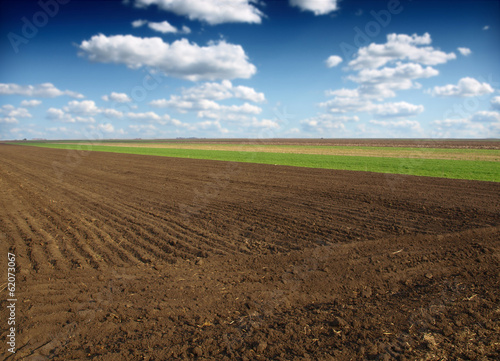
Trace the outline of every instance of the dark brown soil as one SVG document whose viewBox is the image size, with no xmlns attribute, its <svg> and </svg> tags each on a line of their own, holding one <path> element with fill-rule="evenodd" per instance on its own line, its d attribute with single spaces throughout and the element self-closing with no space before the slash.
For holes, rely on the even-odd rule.
<svg viewBox="0 0 500 361">
<path fill-rule="evenodd" d="M 6 278 L 8 249 L 17 255 L 17 354 L 11 355 L 6 349 L 7 291 L 1 290 L 1 360 L 438 360 L 498 360 L 500 356 L 500 183 L 484 182 L 183 159 L 104 153 L 90 153 L 0 144 L 0 231 L 2 288 Z"/>
</svg>

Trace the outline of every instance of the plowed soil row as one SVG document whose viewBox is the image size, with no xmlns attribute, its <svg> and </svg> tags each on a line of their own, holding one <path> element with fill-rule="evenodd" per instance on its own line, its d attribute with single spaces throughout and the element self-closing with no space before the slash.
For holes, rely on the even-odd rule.
<svg viewBox="0 0 500 361">
<path fill-rule="evenodd" d="M 0 144 L 0 239 L 2 247 L 2 279 L 6 279 L 7 248 L 17 256 L 18 319 L 17 354 L 11 356 L 2 346 L 0 356 L 8 359 L 55 360 L 89 359 L 110 360 L 230 359 L 234 360 L 467 359 L 495 359 L 500 356 L 500 214 L 500 184 L 494 183 L 366 173 L 118 154 L 69 151 Z M 2 292 L 1 306 L 2 320 L 6 319 L 6 295 Z"/>
</svg>

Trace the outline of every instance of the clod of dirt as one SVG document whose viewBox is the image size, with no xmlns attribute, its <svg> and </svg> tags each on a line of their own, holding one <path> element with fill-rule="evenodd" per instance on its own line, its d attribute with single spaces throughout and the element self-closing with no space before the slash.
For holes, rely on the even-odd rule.
<svg viewBox="0 0 500 361">
<path fill-rule="evenodd" d="M 361 293 L 361 296 L 365 298 L 370 298 L 372 296 L 373 292 L 371 288 L 370 287 L 366 287 L 368 288 L 363 289 Z"/>
<path fill-rule="evenodd" d="M 348 324 L 343 318 L 339 317 L 335 317 L 335 318 L 332 323 L 333 326 L 338 327 L 343 327 L 341 328 L 348 326 Z"/>
<path fill-rule="evenodd" d="M 433 335 L 429 334 L 424 334 L 424 342 L 426 342 L 428 347 L 431 348 L 435 348 L 437 345 L 437 343 Z"/>
<path fill-rule="evenodd" d="M 197 346 L 193 349 L 193 354 L 198 357 L 201 357 L 203 355 L 203 351 L 202 351 L 201 347 Z"/>
<path fill-rule="evenodd" d="M 256 348 L 256 350 L 258 353 L 262 353 L 267 347 L 267 343 L 262 341 L 263 342 L 259 342 Z"/>
</svg>

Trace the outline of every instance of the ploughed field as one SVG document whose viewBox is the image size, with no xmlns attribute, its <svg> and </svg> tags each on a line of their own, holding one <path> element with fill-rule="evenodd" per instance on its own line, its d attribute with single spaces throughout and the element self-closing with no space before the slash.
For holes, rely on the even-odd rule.
<svg viewBox="0 0 500 361">
<path fill-rule="evenodd" d="M 0 358 L 14 360 L 363 360 L 494 360 L 500 358 L 500 183 L 176 158 L 96 152 L 86 152 L 0 144 L 0 223 L 2 294 L 0 301 L 2 321 L 8 319 L 5 287 L 8 250 L 16 255 L 17 354 L 11 355 L 2 344 Z M 8 332 L 4 321 L 1 337 L 4 341 Z"/>
</svg>

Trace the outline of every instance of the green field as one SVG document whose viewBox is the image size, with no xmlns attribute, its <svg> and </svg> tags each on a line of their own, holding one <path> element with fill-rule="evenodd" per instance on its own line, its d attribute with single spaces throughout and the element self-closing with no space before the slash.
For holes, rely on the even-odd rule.
<svg viewBox="0 0 500 361">
<path fill-rule="evenodd" d="M 328 169 L 363 171 L 449 178 L 500 182 L 500 162 L 496 161 L 452 159 L 432 159 L 432 150 L 416 148 L 389 148 L 392 153 L 401 151 L 401 157 L 344 155 L 289 153 L 285 151 L 275 152 L 253 151 L 235 144 L 233 150 L 194 149 L 164 148 L 155 148 L 150 145 L 145 146 L 143 142 L 136 142 L 135 146 L 97 145 L 81 143 L 61 144 L 41 142 L 17 143 L 18 144 L 69 150 L 96 151 L 185 158 L 269 164 Z M 454 149 L 439 149 L 439 152 L 459 154 L 466 156 L 476 154 L 486 154 L 498 160 L 499 150 Z M 350 147 L 354 155 L 361 147 Z M 422 155 L 419 157 L 405 157 L 405 154 Z M 373 155 L 374 147 L 363 147 L 368 148 Z M 293 146 L 297 148 L 306 146 Z M 287 146 L 281 146 L 284 150 Z"/>
</svg>

